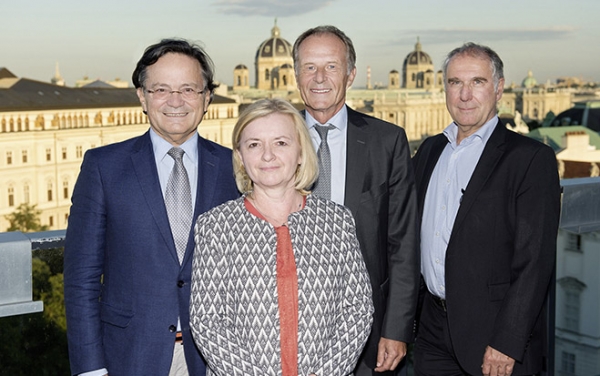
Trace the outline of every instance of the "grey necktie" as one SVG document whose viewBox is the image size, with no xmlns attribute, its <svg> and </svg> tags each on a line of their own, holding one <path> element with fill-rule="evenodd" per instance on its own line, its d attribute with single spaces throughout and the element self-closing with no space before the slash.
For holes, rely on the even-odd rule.
<svg viewBox="0 0 600 376">
<path fill-rule="evenodd" d="M 184 166 L 182 158 L 185 150 L 177 147 L 173 147 L 166 153 L 174 159 L 174 165 L 168 180 L 165 196 L 165 203 L 171 229 L 178 255 L 179 261 L 181 263 L 185 254 L 186 249 L 191 226 L 192 214 L 192 210 L 190 186 L 187 172 Z"/>
<path fill-rule="evenodd" d="M 334 129 L 334 125 L 327 125 L 323 126 L 315 123 L 315 129 L 321 138 L 321 142 L 317 153 L 319 164 L 319 176 L 313 191 L 314 194 L 320 197 L 330 199 L 331 195 L 331 159 L 329 146 L 327 141 L 327 137 L 329 130 Z"/>
</svg>

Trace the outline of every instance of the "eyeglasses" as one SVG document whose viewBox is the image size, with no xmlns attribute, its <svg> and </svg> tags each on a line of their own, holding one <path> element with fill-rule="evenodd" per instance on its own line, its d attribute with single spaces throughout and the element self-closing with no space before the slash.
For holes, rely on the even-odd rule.
<svg viewBox="0 0 600 376">
<path fill-rule="evenodd" d="M 200 95 L 205 93 L 206 89 L 198 91 L 191 87 L 187 87 L 179 90 L 171 90 L 164 88 L 158 88 L 154 90 L 146 89 L 144 88 L 145 92 L 149 93 L 154 99 L 159 100 L 164 100 L 170 97 L 173 93 L 177 93 L 181 95 L 183 99 L 188 100 L 197 100 Z"/>
</svg>

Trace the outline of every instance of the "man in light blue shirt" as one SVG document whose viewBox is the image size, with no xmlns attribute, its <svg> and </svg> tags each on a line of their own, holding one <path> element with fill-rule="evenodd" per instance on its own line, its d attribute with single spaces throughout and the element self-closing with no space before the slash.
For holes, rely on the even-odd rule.
<svg viewBox="0 0 600 376">
<path fill-rule="evenodd" d="M 550 147 L 508 130 L 498 117 L 496 106 L 502 95 L 504 86 L 503 63 L 497 54 L 488 47 L 468 43 L 450 52 L 443 65 L 447 109 L 454 121 L 440 134 L 424 141 L 413 159 L 421 218 L 421 270 L 424 282 L 414 356 L 416 376 L 447 375 L 533 375 L 540 371 L 546 358 L 544 304 L 554 265 L 560 205 L 560 189 L 555 155 Z"/>
</svg>

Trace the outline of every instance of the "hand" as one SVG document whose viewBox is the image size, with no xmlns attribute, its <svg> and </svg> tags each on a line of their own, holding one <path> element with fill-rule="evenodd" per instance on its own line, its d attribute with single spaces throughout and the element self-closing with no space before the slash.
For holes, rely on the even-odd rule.
<svg viewBox="0 0 600 376">
<path fill-rule="evenodd" d="M 407 346 L 404 342 L 393 340 L 381 337 L 378 346 L 377 362 L 375 372 L 383 372 L 393 370 L 395 369 L 407 353 Z"/>
<path fill-rule="evenodd" d="M 483 358 L 482 370 L 482 374 L 488 376 L 507 376 L 511 375 L 514 367 L 515 360 L 499 351 L 496 350 L 489 346 L 487 346 L 486 351 Z"/>
</svg>

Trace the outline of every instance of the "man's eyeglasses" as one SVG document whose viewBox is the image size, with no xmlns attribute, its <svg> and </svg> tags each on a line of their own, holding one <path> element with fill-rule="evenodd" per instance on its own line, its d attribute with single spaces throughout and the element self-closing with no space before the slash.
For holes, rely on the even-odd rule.
<svg viewBox="0 0 600 376">
<path fill-rule="evenodd" d="M 148 93 L 156 100 L 163 100 L 169 98 L 173 93 L 177 93 L 181 95 L 183 99 L 188 100 L 197 100 L 200 95 L 205 93 L 206 89 L 198 91 L 191 87 L 187 87 L 179 90 L 171 90 L 164 88 L 158 88 L 153 90 L 147 89 L 143 89 Z"/>
</svg>

